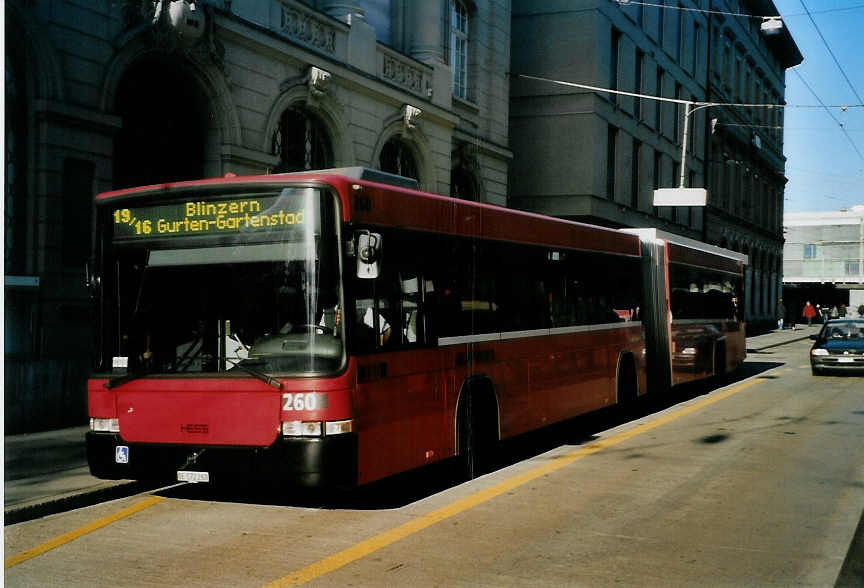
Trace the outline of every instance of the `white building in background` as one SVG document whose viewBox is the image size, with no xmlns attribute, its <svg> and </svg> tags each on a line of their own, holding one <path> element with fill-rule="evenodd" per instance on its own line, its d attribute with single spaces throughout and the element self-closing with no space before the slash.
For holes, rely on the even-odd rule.
<svg viewBox="0 0 864 588">
<path fill-rule="evenodd" d="M 796 292 L 813 299 L 814 303 L 825 297 L 833 287 L 842 301 L 853 309 L 864 303 L 864 205 L 857 205 L 845 211 L 788 213 L 784 215 L 785 240 L 783 258 L 783 283 L 785 292 Z M 848 293 L 848 303 L 844 302 Z"/>
</svg>

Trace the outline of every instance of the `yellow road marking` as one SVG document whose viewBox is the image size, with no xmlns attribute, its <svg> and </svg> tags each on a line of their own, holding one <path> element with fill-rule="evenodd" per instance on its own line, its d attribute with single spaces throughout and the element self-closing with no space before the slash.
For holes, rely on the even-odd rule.
<svg viewBox="0 0 864 588">
<path fill-rule="evenodd" d="M 560 469 L 582 458 L 625 441 L 727 398 L 761 381 L 754 378 L 703 400 L 604 440 L 597 441 L 555 459 L 545 464 L 456 501 L 448 505 L 356 544 L 342 551 L 299 569 L 263 587 L 270 588 L 285 586 L 301 585 L 349 564 L 402 539 L 490 500 L 522 485 Z"/>
<path fill-rule="evenodd" d="M 149 507 L 165 499 L 157 496 L 152 496 L 144 500 L 106 517 L 101 518 L 75 530 L 68 532 L 31 549 L 13 556 L 4 561 L 4 570 L 12 567 L 70 542 L 119 520 L 128 517 Z"/>
</svg>

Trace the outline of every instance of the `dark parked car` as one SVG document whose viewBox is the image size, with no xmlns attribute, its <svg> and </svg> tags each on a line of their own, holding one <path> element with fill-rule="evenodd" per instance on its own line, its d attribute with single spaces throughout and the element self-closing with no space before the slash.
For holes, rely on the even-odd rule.
<svg viewBox="0 0 864 588">
<path fill-rule="evenodd" d="M 859 371 L 864 375 L 864 318 L 855 318 L 830 320 L 824 324 L 819 334 L 810 336 L 815 342 L 810 351 L 810 360 L 813 375 L 818 375 L 829 372 L 837 373 Z"/>
</svg>

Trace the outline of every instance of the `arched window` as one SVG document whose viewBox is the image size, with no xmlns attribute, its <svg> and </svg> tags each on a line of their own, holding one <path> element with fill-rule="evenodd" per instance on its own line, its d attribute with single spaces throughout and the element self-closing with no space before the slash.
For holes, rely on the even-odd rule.
<svg viewBox="0 0 864 588">
<path fill-rule="evenodd" d="M 283 113 L 278 126 L 274 133 L 272 141 L 272 153 L 279 156 L 279 162 L 273 171 L 278 173 L 283 172 L 290 172 L 314 169 L 325 169 L 333 166 L 333 153 L 329 136 L 323 124 L 316 116 L 304 108 L 300 107 L 286 109 Z"/>
<path fill-rule="evenodd" d="M 407 142 L 398 137 L 393 137 L 386 142 L 381 151 L 379 159 L 379 169 L 386 172 L 415 179 L 419 182 L 420 180 L 417 163 L 410 147 Z"/>
<path fill-rule="evenodd" d="M 26 142 L 27 138 L 26 109 L 27 104 L 25 80 L 19 63 L 7 52 L 5 59 L 5 203 L 4 223 L 5 235 L 4 249 L 5 274 L 19 274 L 24 272 L 25 256 L 24 240 L 27 223 L 25 218 L 26 186 Z"/>
</svg>

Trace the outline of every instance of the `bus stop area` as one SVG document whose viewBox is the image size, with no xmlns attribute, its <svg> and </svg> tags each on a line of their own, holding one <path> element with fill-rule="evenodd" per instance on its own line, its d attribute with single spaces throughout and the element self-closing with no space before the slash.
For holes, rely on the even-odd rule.
<svg viewBox="0 0 864 588">
<path fill-rule="evenodd" d="M 4 523 L 9 524 L 40 517 L 64 510 L 86 506 L 101 501 L 130 495 L 147 489 L 143 484 L 126 480 L 100 480 L 90 475 L 87 464 L 84 440 L 88 425 L 57 430 L 8 436 L 4 436 Z M 818 332 L 819 325 L 799 325 L 797 329 L 777 330 L 747 338 L 747 354 L 759 353 L 781 345 L 805 339 Z"/>
</svg>

